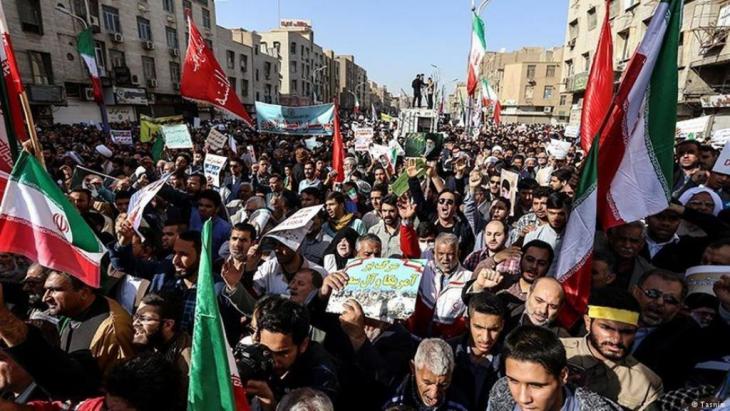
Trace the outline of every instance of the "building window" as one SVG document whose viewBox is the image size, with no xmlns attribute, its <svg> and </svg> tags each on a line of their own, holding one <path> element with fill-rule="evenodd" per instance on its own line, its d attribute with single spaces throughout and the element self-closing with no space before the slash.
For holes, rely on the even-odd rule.
<svg viewBox="0 0 730 411">
<path fill-rule="evenodd" d="M 137 21 L 139 38 L 144 41 L 152 41 L 152 35 L 150 21 L 142 17 L 137 17 Z"/>
<path fill-rule="evenodd" d="M 241 84 L 241 96 L 246 99 L 249 93 L 249 84 L 248 80 L 244 79 L 242 79 Z"/>
<path fill-rule="evenodd" d="M 291 73 L 297 73 L 297 66 L 296 62 L 293 62 L 290 67 L 291 67 Z"/>
<path fill-rule="evenodd" d="M 103 15 L 104 27 L 107 32 L 116 33 L 122 33 L 122 29 L 120 21 L 119 12 L 117 8 L 106 6 L 102 6 Z"/>
<path fill-rule="evenodd" d="M 226 50 L 226 60 L 227 68 L 230 69 L 234 69 L 235 67 L 235 52 L 230 50 Z"/>
<path fill-rule="evenodd" d="M 245 73 L 247 72 L 248 60 L 247 56 L 242 54 L 238 57 L 240 58 L 240 63 L 241 71 Z"/>
<path fill-rule="evenodd" d="M 597 24 L 597 17 L 596 8 L 594 7 L 590 9 L 589 9 L 587 13 L 587 26 L 589 31 L 590 31 L 596 28 Z"/>
<path fill-rule="evenodd" d="M 281 43 L 277 41 L 274 41 L 273 43 L 273 47 L 277 52 L 277 56 L 280 53 Z"/>
<path fill-rule="evenodd" d="M 297 86 L 297 80 L 292 80 L 291 83 L 291 91 L 295 93 L 298 91 Z"/>
<path fill-rule="evenodd" d="M 300 53 L 304 58 L 305 54 L 305 49 L 304 45 L 301 45 L 300 48 Z"/>
<path fill-rule="evenodd" d="M 228 81 L 234 93 L 238 90 L 236 90 L 237 86 L 237 82 L 235 77 L 228 77 Z"/>
<path fill-rule="evenodd" d="M 179 47 L 177 32 L 177 30 L 173 28 L 167 27 L 166 28 L 166 36 L 167 44 L 168 48 L 173 49 L 178 49 Z"/>
<path fill-rule="evenodd" d="M 621 51 L 620 57 L 620 61 L 626 61 L 629 57 L 629 29 L 625 30 L 625 31 L 618 33 L 619 40 L 618 45 Z"/>
<path fill-rule="evenodd" d="M 174 13 L 174 0 L 162 0 L 163 4 L 163 10 L 169 13 Z"/>
<path fill-rule="evenodd" d="M 155 63 L 154 58 L 142 56 L 142 60 L 143 72 L 145 79 L 148 80 L 156 79 L 156 74 Z"/>
<path fill-rule="evenodd" d="M 204 41 L 209 49 L 212 51 L 213 51 L 213 44 L 212 40 L 208 39 L 205 39 Z"/>
<path fill-rule="evenodd" d="M 528 65 L 527 68 L 527 78 L 528 80 L 532 80 L 535 78 L 536 70 L 536 65 Z"/>
<path fill-rule="evenodd" d="M 170 62 L 169 65 L 171 82 L 174 84 L 179 84 L 180 82 L 180 66 L 179 64 L 174 62 Z"/>
<path fill-rule="evenodd" d="M 587 52 L 583 54 L 582 53 L 583 61 L 583 71 L 586 72 L 590 71 L 591 60 L 590 53 L 591 52 Z"/>
<path fill-rule="evenodd" d="M 546 100 L 552 99 L 554 90 L 553 86 L 545 86 L 544 89 L 543 99 Z"/>
<path fill-rule="evenodd" d="M 106 76 L 106 52 L 105 43 L 98 41 L 94 41 L 95 51 L 95 57 L 99 74 L 102 77 Z"/>
<path fill-rule="evenodd" d="M 524 98 L 527 100 L 532 100 L 534 96 L 534 86 L 532 85 L 526 85 L 525 88 Z"/>
<path fill-rule="evenodd" d="M 38 52 L 34 51 L 28 51 L 33 82 L 33 84 L 42 85 L 49 85 L 53 84 L 53 74 L 51 56 L 49 53 Z"/>
<path fill-rule="evenodd" d="M 268 80 L 270 79 L 271 71 L 272 66 L 270 62 L 265 62 L 264 65 L 264 76 L 266 80 Z"/>
<path fill-rule="evenodd" d="M 43 33 L 43 29 L 41 9 L 40 0 L 22 0 L 17 2 L 19 17 L 21 23 L 21 27 L 23 31 L 36 33 L 42 35 Z"/>
<path fill-rule="evenodd" d="M 290 46 L 290 54 L 295 55 L 296 55 L 296 50 L 297 50 L 295 41 L 294 43 L 293 41 Z"/>
<path fill-rule="evenodd" d="M 574 72 L 574 65 L 572 59 L 571 60 L 567 60 L 565 63 L 566 67 L 566 77 L 568 77 L 573 76 Z"/>
<path fill-rule="evenodd" d="M 566 105 L 567 101 L 567 95 L 561 95 L 560 97 L 560 101 L 559 105 L 562 106 Z"/>
<path fill-rule="evenodd" d="M 546 69 L 546 77 L 549 78 L 554 78 L 556 73 L 556 66 L 554 65 L 548 65 Z"/>
<path fill-rule="evenodd" d="M 186 10 L 192 10 L 192 4 L 190 0 L 183 0 L 183 9 Z"/>
<path fill-rule="evenodd" d="M 260 93 L 258 92 L 256 92 L 256 101 L 260 101 Z"/>
<path fill-rule="evenodd" d="M 577 38 L 578 34 L 578 19 L 576 19 L 569 23 L 569 36 L 571 40 L 573 40 Z"/>
<path fill-rule="evenodd" d="M 109 52 L 109 58 L 111 63 L 111 67 L 115 68 L 118 67 L 125 67 L 126 65 L 124 52 L 117 50 L 110 49 Z"/>
<path fill-rule="evenodd" d="M 202 19 L 203 27 L 204 27 L 209 30 L 211 29 L 211 20 L 210 11 L 206 9 L 202 9 Z"/>
</svg>

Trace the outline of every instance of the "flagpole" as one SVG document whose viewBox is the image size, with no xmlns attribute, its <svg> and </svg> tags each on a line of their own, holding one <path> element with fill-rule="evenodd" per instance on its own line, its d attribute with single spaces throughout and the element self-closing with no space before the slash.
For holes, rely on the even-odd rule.
<svg viewBox="0 0 730 411">
<path fill-rule="evenodd" d="M 32 146 L 36 157 L 45 170 L 46 168 L 45 160 L 42 151 L 42 147 L 37 135 L 35 124 L 26 91 L 24 90 L 19 96 L 23 110 Z"/>
</svg>

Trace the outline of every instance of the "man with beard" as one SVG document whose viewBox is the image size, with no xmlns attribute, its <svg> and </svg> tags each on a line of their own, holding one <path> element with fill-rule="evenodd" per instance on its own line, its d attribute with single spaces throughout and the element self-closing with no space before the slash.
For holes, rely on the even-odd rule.
<svg viewBox="0 0 730 411">
<path fill-rule="evenodd" d="M 588 389 L 616 402 L 627 409 L 640 410 L 646 409 L 663 392 L 661 379 L 653 372 L 630 354 L 630 350 L 634 342 L 638 328 L 640 307 L 638 303 L 627 291 L 615 289 L 600 289 L 593 292 L 589 301 L 588 312 L 584 317 L 585 326 L 589 334 L 581 338 L 568 338 L 562 339 L 566 351 L 570 373 L 570 378 L 574 385 Z M 673 363 L 677 357 L 665 357 L 664 361 Z"/>
<path fill-rule="evenodd" d="M 667 391 L 682 387 L 687 376 L 694 366 L 702 349 L 702 342 L 697 338 L 701 331 L 696 322 L 687 315 L 681 313 L 688 290 L 687 283 L 681 275 L 661 269 L 655 269 L 644 274 L 633 288 L 632 293 L 639 303 L 641 310 L 638 329 L 632 352 L 634 356 L 661 377 Z"/>
<path fill-rule="evenodd" d="M 51 271 L 37 263 L 33 263 L 27 270 L 25 279 L 22 282 L 22 290 L 28 297 L 28 309 L 27 318 L 32 319 L 40 318 L 47 321 L 52 320 L 54 324 L 58 321 L 45 314 L 48 307 L 43 301 L 43 297 L 45 292 L 44 285 L 50 272 Z"/>
<path fill-rule="evenodd" d="M 326 198 L 325 205 L 325 209 L 328 215 L 328 221 L 324 226 L 325 233 L 334 238 L 339 231 L 348 228 L 352 228 L 361 235 L 366 233 L 365 226 L 361 220 L 355 217 L 355 215 L 346 211 L 345 206 L 346 199 L 344 194 L 340 192 L 331 192 Z"/>
<path fill-rule="evenodd" d="M 454 350 L 456 366 L 454 371 L 453 380 L 454 384 L 462 388 L 472 399 L 472 405 L 477 411 L 486 409 L 489 391 L 499 377 L 498 375 L 500 363 L 498 344 L 504 331 L 507 314 L 506 307 L 498 297 L 488 292 L 481 292 L 476 294 L 468 295 L 467 324 L 468 331 L 462 336 L 449 341 Z"/>
<path fill-rule="evenodd" d="M 441 336 L 449 338 L 459 335 L 465 331 L 465 321 L 463 317 L 466 308 L 461 297 L 464 286 L 472 277 L 472 272 L 464 268 L 459 262 L 459 240 L 454 234 L 442 233 L 436 238 L 433 253 L 427 252 L 423 257 L 428 259 L 427 263 L 421 278 L 415 309 L 413 313 L 406 322 L 407 328 L 414 334 L 418 336 Z"/>
<path fill-rule="evenodd" d="M 465 259 L 463 265 L 470 270 L 474 270 L 479 263 L 491 258 L 496 266 L 505 263 L 509 265 L 515 258 L 519 259 L 519 248 L 505 248 L 505 244 L 507 239 L 507 227 L 504 222 L 497 220 L 491 220 L 485 227 L 483 231 L 483 240 L 484 248 L 473 252 Z M 500 267 L 499 272 L 507 272 L 511 271 L 511 267 Z"/>
<path fill-rule="evenodd" d="M 133 317 L 134 336 L 133 343 L 138 352 L 149 351 L 161 353 L 165 359 L 177 366 L 183 376 L 187 376 L 190 365 L 191 346 L 192 342 L 190 335 L 179 329 L 177 320 L 180 316 L 180 306 L 171 298 L 153 294 L 149 294 L 144 297 L 140 306 Z"/>
<path fill-rule="evenodd" d="M 612 269 L 616 276 L 614 283 L 617 287 L 627 290 L 636 283 L 645 272 L 654 268 L 647 260 L 640 255 L 641 251 L 645 244 L 645 225 L 640 221 L 636 221 L 612 228 L 608 230 L 608 245 L 615 259 L 615 263 Z"/>
<path fill-rule="evenodd" d="M 301 248 L 302 256 L 306 259 L 316 264 L 321 265 L 323 264 L 324 254 L 333 239 L 333 238 L 326 234 L 322 228 L 327 219 L 327 213 L 322 209 L 312 218 L 312 226 L 302 242 Z"/>
<path fill-rule="evenodd" d="M 327 274 L 324 268 L 310 261 L 303 257 L 300 250 L 293 250 L 279 241 L 270 238 L 266 238 L 259 247 L 274 251 L 275 257 L 269 259 L 264 263 L 259 266 L 253 277 L 253 290 L 256 296 L 263 296 L 269 294 L 283 295 L 288 294 L 288 285 L 294 277 L 296 273 L 303 269 L 308 268 L 319 272 L 324 278 Z"/>
<path fill-rule="evenodd" d="M 478 292 L 487 289 L 493 292 L 507 293 L 523 302 L 527 300 L 528 293 L 533 283 L 539 278 L 545 277 L 554 259 L 554 253 L 549 244 L 539 240 L 534 240 L 522 246 L 520 265 L 521 272 L 518 277 L 505 280 L 504 276 L 496 270 L 493 260 L 488 259 L 479 264 L 474 271 L 475 277 L 473 283 L 469 285 L 469 292 Z"/>
<path fill-rule="evenodd" d="M 510 244 L 516 244 L 529 233 L 548 223 L 547 210 L 547 201 L 552 191 L 546 187 L 537 187 L 533 190 L 532 197 L 532 212 L 524 215 L 518 219 L 510 233 Z"/>
<path fill-rule="evenodd" d="M 563 193 L 551 193 L 547 199 L 546 206 L 548 223 L 541 226 L 535 230 L 530 232 L 525 235 L 525 242 L 529 242 L 533 240 L 542 240 L 551 246 L 554 253 L 559 254 L 567 221 L 568 215 L 570 211 L 570 199 Z M 547 275 L 552 275 L 557 266 L 552 266 Z"/>
<path fill-rule="evenodd" d="M 255 300 L 248 291 L 252 285 L 251 280 L 258 267 L 260 256 L 256 242 L 256 228 L 246 223 L 238 223 L 233 227 L 229 241 L 227 242 L 228 254 L 222 267 L 221 274 L 224 284 L 221 290 L 223 296 L 222 305 L 231 305 L 241 313 L 251 315 L 255 304 Z"/>
<path fill-rule="evenodd" d="M 380 205 L 380 215 L 382 219 L 375 225 L 369 229 L 369 233 L 377 236 L 380 240 L 382 247 L 382 253 L 383 257 L 390 258 L 394 256 L 401 256 L 402 254 L 400 243 L 400 223 L 398 207 L 397 203 L 398 199 L 395 195 L 390 194 L 383 199 Z"/>
<path fill-rule="evenodd" d="M 322 190 L 323 186 L 322 182 L 315 175 L 315 165 L 313 161 L 309 161 L 304 164 L 303 173 L 303 179 L 299 181 L 298 190 L 298 194 L 302 194 L 303 190 L 309 187 L 313 187 Z"/>
<path fill-rule="evenodd" d="M 558 337 L 570 337 L 569 333 L 563 328 L 556 324 L 559 311 L 565 300 L 565 298 L 562 286 L 557 280 L 551 277 L 543 277 L 538 279 L 531 285 L 525 302 L 520 302 L 511 295 L 506 293 L 500 294 L 510 311 L 505 333 L 509 333 L 512 330 L 521 325 L 533 325 L 542 327 L 552 330 Z"/>
</svg>

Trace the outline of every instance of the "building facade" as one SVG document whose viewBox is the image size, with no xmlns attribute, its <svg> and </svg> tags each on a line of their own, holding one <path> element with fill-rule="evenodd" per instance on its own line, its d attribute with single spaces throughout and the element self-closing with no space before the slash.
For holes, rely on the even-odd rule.
<svg viewBox="0 0 730 411">
<path fill-rule="evenodd" d="M 261 37 L 256 31 L 249 31 L 242 29 L 231 29 L 231 34 L 233 41 L 244 45 L 252 50 L 251 60 L 245 64 L 250 64 L 251 69 L 246 70 L 251 73 L 253 83 L 252 98 L 253 102 L 258 101 L 271 104 L 279 104 L 279 96 L 281 85 L 280 63 L 278 55 L 278 50 L 269 46 L 261 41 Z M 244 71 L 243 66 L 240 70 Z"/>
<path fill-rule="evenodd" d="M 730 29 L 730 2 L 726 0 L 685 0 L 679 45 L 678 68 L 679 72 L 678 103 L 678 118 L 687 119 L 707 115 L 713 115 L 713 121 L 708 126 L 708 131 L 730 128 L 730 45 L 727 40 Z M 615 80 L 617 84 L 627 64 L 646 32 L 658 2 L 650 0 L 613 0 L 607 8 L 603 1 L 570 0 L 563 60 L 564 77 L 561 98 L 571 104 L 570 124 L 579 124 L 584 93 L 604 17 L 607 12 L 610 19 L 614 53 Z"/>
<path fill-rule="evenodd" d="M 560 108 L 560 93 L 562 51 L 560 47 L 548 49 L 530 47 L 512 52 L 491 52 L 487 54 L 482 67 L 482 76 L 486 77 L 499 97 L 502 108 L 502 121 L 508 123 L 517 122 L 530 124 L 535 123 L 546 123 L 563 121 L 567 120 L 569 112 Z"/>
<path fill-rule="evenodd" d="M 340 106 L 345 109 L 351 110 L 355 108 L 356 101 L 359 102 L 361 108 L 369 103 L 369 97 L 367 71 L 356 63 L 354 55 L 337 55 L 336 58 L 339 63 L 339 74 L 340 80 L 338 85 Z"/>
</svg>

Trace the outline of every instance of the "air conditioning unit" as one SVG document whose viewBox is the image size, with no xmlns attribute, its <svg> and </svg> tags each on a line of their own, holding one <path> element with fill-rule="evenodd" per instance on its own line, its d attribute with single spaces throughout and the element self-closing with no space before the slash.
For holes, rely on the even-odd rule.
<svg viewBox="0 0 730 411">
<path fill-rule="evenodd" d="M 179 90 L 180 88 L 180 83 L 176 82 L 172 83 L 172 85 L 174 90 Z"/>
<path fill-rule="evenodd" d="M 157 80 L 155 79 L 148 79 L 147 82 L 147 86 L 151 88 L 156 88 L 157 86 Z"/>
<path fill-rule="evenodd" d="M 554 108 L 550 106 L 546 106 L 543 111 L 545 112 L 543 113 L 551 113 L 553 109 Z"/>
<path fill-rule="evenodd" d="M 143 41 L 142 44 L 144 49 L 149 50 L 154 50 L 154 42 L 150 41 Z"/>
<path fill-rule="evenodd" d="M 167 15 L 166 18 L 168 23 L 175 23 L 176 21 L 175 17 L 172 15 Z"/>
<path fill-rule="evenodd" d="M 112 41 L 116 43 L 123 43 L 124 39 L 122 34 L 120 33 L 112 33 Z"/>
<path fill-rule="evenodd" d="M 572 48 L 575 47 L 576 41 L 576 39 L 574 38 L 568 41 L 568 46 Z"/>
<path fill-rule="evenodd" d="M 174 57 L 179 57 L 180 52 L 179 49 L 175 48 L 170 48 L 169 51 L 170 55 Z"/>
<path fill-rule="evenodd" d="M 94 99 L 94 93 L 93 88 L 84 88 L 84 99 L 87 101 L 93 101 Z"/>
<path fill-rule="evenodd" d="M 89 16 L 89 18 L 91 26 L 95 26 L 99 27 L 100 25 L 99 18 L 95 16 Z"/>
</svg>

